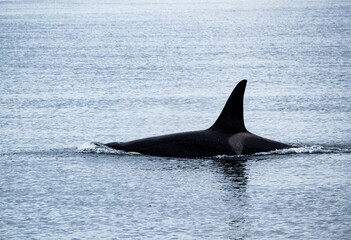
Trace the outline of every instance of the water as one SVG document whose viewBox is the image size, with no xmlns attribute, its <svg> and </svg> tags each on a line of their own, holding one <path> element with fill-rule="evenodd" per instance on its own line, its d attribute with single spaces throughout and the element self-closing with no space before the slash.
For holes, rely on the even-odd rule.
<svg viewBox="0 0 351 240">
<path fill-rule="evenodd" d="M 132 1 L 128 2 L 106 1 L 0 1 L 0 222 L 0 239 L 152 239 L 351 239 L 351 104 L 351 44 L 351 3 L 347 1 L 220 1 Z M 169 133 L 203 129 L 213 124 L 237 81 L 249 79 L 245 97 L 245 119 L 247 128 L 258 135 L 295 145 L 293 149 L 249 156 L 219 156 L 208 159 L 183 159 L 136 156 L 103 148 L 93 142 L 123 141 Z"/>
</svg>

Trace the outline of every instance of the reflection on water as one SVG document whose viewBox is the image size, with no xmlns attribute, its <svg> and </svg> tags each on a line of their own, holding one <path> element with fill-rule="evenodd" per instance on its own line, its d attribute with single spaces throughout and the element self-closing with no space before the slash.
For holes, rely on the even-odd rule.
<svg viewBox="0 0 351 240">
<path fill-rule="evenodd" d="M 214 158 L 210 159 L 187 159 L 148 157 L 148 162 L 144 165 L 143 170 L 150 171 L 159 176 L 161 174 L 168 177 L 172 176 L 166 188 L 170 188 L 177 186 L 175 190 L 181 195 L 185 191 L 181 202 L 185 201 L 189 197 L 198 199 L 199 200 L 189 199 L 192 205 L 182 204 L 186 211 L 189 207 L 193 210 L 197 208 L 201 209 L 198 216 L 202 219 L 204 225 L 209 224 L 207 221 L 211 219 L 217 219 L 215 224 L 216 228 L 211 230 L 212 232 L 229 239 L 243 239 L 247 228 L 247 217 L 248 196 L 246 190 L 248 181 L 248 177 L 246 166 L 246 162 L 251 158 L 246 156 L 234 157 L 221 157 L 221 159 Z M 194 217 L 193 213 L 189 212 L 189 218 Z M 181 180 L 177 176 L 178 172 L 182 175 Z M 167 180 L 163 176 L 162 181 Z M 144 159 L 140 156 L 135 158 Z"/>
<path fill-rule="evenodd" d="M 213 169 L 219 176 L 222 180 L 224 184 L 222 188 L 226 193 L 221 200 L 225 202 L 230 212 L 229 217 L 227 224 L 229 225 L 230 239 L 243 239 L 245 233 L 248 228 L 247 223 L 247 216 L 248 196 L 246 190 L 247 188 L 248 176 L 246 168 L 246 162 L 250 157 L 240 156 L 242 157 L 235 157 L 235 160 L 233 157 L 226 159 L 225 158 L 221 159 L 215 160 L 210 164 Z"/>
</svg>

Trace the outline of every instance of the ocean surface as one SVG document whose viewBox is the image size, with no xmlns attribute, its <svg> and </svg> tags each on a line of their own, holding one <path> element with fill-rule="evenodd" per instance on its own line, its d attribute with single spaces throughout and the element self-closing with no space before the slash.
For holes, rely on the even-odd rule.
<svg viewBox="0 0 351 240">
<path fill-rule="evenodd" d="M 128 1 L 106 0 L 96 1 L 0 0 L 0 239 L 338 239 L 351 239 L 351 4 L 349 0 L 246 1 L 242 0 L 224 1 L 197 0 L 183 1 L 132 0 Z M 128 140 L 177 132 L 205 129 L 213 124 L 234 87 L 242 79 L 248 79 L 244 102 L 246 127 L 254 134 L 297 146 L 291 149 L 247 156 L 219 156 L 203 159 L 165 158 L 130 154 L 102 147 L 99 143 Z"/>
</svg>

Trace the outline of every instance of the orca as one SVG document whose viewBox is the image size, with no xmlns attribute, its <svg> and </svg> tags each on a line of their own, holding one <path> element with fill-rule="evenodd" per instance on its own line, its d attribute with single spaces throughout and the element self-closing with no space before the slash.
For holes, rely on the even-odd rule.
<svg viewBox="0 0 351 240">
<path fill-rule="evenodd" d="M 210 157 L 222 155 L 246 155 L 261 152 L 265 152 L 292 147 L 290 145 L 267 139 L 253 134 L 246 129 L 244 122 L 243 101 L 247 80 L 242 80 L 237 84 L 226 103 L 220 115 L 213 125 L 209 128 L 204 130 L 178 133 L 153 137 L 125 142 L 113 142 L 105 144 L 108 147 L 118 150 L 122 150 L 130 153 L 164 157 L 195 158 L 206 157 Z"/>
</svg>

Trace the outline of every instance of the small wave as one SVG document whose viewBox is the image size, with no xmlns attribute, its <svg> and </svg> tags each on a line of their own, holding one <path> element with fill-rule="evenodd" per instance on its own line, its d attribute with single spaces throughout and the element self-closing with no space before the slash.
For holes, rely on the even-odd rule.
<svg viewBox="0 0 351 240">
<path fill-rule="evenodd" d="M 318 145 L 315 145 L 311 146 L 307 146 L 295 147 L 284 149 L 276 150 L 265 152 L 259 152 L 252 155 L 250 156 L 257 156 L 276 155 L 280 155 L 301 154 L 328 154 L 343 153 L 341 154 L 347 153 L 351 153 L 351 148 L 329 147 L 322 146 Z M 213 157 L 216 159 L 224 160 L 229 159 L 234 159 L 232 158 L 239 159 L 244 158 L 249 156 L 251 155 L 220 155 Z"/>
<path fill-rule="evenodd" d="M 113 149 L 101 143 L 95 142 L 87 142 L 77 148 L 77 152 L 82 153 L 90 153 L 107 154 L 124 154 L 125 152 L 118 150 Z"/>
<path fill-rule="evenodd" d="M 351 153 L 351 149 L 349 148 L 330 147 L 326 147 L 318 145 L 312 145 L 314 146 L 309 146 L 295 147 L 284 149 L 277 150 L 266 152 L 262 152 L 254 154 L 255 155 L 260 155 L 258 156 L 265 155 L 279 155 L 298 154 L 319 154 L 338 153 Z"/>
</svg>

